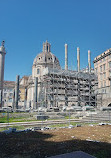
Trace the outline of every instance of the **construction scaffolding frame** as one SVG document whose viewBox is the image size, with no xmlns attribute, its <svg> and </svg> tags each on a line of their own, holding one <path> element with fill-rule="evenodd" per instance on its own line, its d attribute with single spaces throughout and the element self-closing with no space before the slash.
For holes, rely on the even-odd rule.
<svg viewBox="0 0 111 158">
<path fill-rule="evenodd" d="M 49 108 L 53 107 L 70 106 L 85 106 L 87 105 L 92 106 L 96 106 L 96 95 L 94 92 L 95 86 L 97 82 L 97 78 L 94 73 L 86 72 L 88 73 L 84 72 L 80 71 L 81 72 L 68 70 L 61 69 L 49 68 L 45 68 L 43 74 L 42 78 L 40 80 L 39 84 L 40 90 L 38 102 L 42 102 L 44 107 Z"/>
</svg>

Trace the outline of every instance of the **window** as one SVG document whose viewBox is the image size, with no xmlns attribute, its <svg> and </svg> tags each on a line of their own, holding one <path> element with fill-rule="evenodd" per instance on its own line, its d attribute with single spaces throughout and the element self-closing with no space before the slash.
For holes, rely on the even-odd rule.
<svg viewBox="0 0 111 158">
<path fill-rule="evenodd" d="M 4 89 L 4 92 L 7 92 L 7 89 Z"/>
<path fill-rule="evenodd" d="M 98 69 L 96 67 L 95 69 L 95 73 L 97 74 L 98 73 Z"/>
<path fill-rule="evenodd" d="M 100 67 L 100 72 L 102 72 L 102 64 Z"/>
<path fill-rule="evenodd" d="M 111 60 L 109 63 L 109 68 L 111 68 Z"/>
<path fill-rule="evenodd" d="M 105 61 L 105 57 L 104 56 L 103 61 Z"/>
<path fill-rule="evenodd" d="M 109 60 L 111 57 L 111 53 L 109 56 Z"/>
<path fill-rule="evenodd" d="M 47 47 L 47 53 L 48 51 L 48 45 Z"/>
<path fill-rule="evenodd" d="M 9 96 L 12 97 L 13 95 L 13 93 L 10 93 Z"/>
<path fill-rule="evenodd" d="M 104 87 L 106 87 L 106 81 L 104 81 Z"/>
<path fill-rule="evenodd" d="M 10 92 L 13 92 L 13 89 L 10 89 Z"/>
<path fill-rule="evenodd" d="M 9 98 L 9 102 L 12 102 L 12 98 Z"/>
<path fill-rule="evenodd" d="M 41 73 L 40 72 L 40 69 L 37 69 L 37 74 Z"/>
<path fill-rule="evenodd" d="M 109 77 L 111 77 L 111 71 L 109 71 Z"/>
<path fill-rule="evenodd" d="M 106 73 L 104 73 L 104 79 L 106 79 Z"/>
<path fill-rule="evenodd" d="M 111 85 L 111 79 L 110 81 L 110 87 Z"/>
<path fill-rule="evenodd" d="M 103 68 L 104 72 L 105 70 L 106 65 L 104 63 Z"/>
<path fill-rule="evenodd" d="M 7 93 L 4 93 L 4 97 L 8 96 L 7 95 Z"/>
<path fill-rule="evenodd" d="M 100 78 L 102 81 L 102 74 L 100 74 Z"/>
<path fill-rule="evenodd" d="M 103 87 L 103 83 L 101 81 L 101 89 Z"/>
</svg>

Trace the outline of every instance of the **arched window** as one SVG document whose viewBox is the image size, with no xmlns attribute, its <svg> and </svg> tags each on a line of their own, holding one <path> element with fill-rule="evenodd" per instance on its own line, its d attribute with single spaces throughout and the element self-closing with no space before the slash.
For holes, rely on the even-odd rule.
<svg viewBox="0 0 111 158">
<path fill-rule="evenodd" d="M 37 72 L 37 74 L 40 74 L 40 69 L 38 67 Z"/>
<path fill-rule="evenodd" d="M 47 53 L 48 51 L 48 45 L 47 47 Z"/>
</svg>

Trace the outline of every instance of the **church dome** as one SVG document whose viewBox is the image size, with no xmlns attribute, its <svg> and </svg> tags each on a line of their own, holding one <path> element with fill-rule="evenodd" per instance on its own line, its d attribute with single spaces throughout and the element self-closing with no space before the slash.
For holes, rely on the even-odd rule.
<svg viewBox="0 0 111 158">
<path fill-rule="evenodd" d="M 54 65 L 54 69 L 55 68 L 59 69 L 60 67 L 59 61 L 55 55 L 51 53 L 50 49 L 51 45 L 46 41 L 47 42 L 43 43 L 43 52 L 42 52 L 35 57 L 33 64 L 34 66 L 39 65 L 43 65 L 43 66 L 52 68 Z"/>
</svg>

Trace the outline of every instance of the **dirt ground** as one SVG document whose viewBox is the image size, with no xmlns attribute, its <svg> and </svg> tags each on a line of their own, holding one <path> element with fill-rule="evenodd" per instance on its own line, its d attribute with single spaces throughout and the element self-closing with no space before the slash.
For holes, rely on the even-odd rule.
<svg viewBox="0 0 111 158">
<path fill-rule="evenodd" d="M 97 126 L 98 125 L 91 127 L 92 126 L 77 127 L 70 129 L 59 129 L 44 131 L 27 132 L 17 133 L 7 134 L 1 133 L 0 136 L 0 158 L 43 158 L 54 155 L 71 152 L 74 151 L 80 151 L 80 150 L 95 156 L 98 158 L 111 158 L 111 126 L 106 125 L 102 126 Z"/>
</svg>

